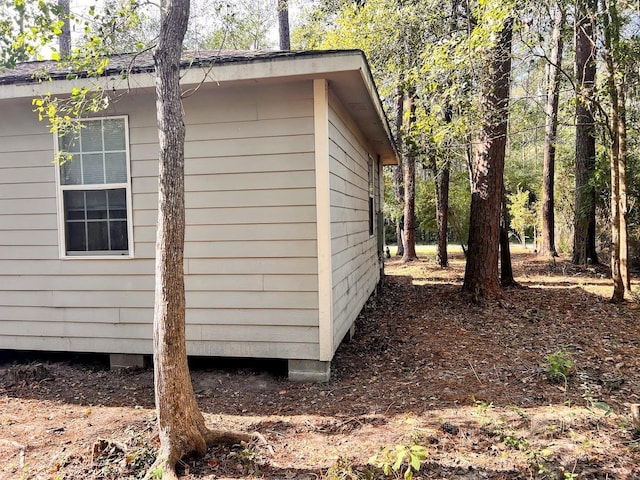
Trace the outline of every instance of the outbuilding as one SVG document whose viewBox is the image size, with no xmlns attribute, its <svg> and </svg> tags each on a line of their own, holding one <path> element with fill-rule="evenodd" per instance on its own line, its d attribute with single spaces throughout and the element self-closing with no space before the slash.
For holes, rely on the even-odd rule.
<svg viewBox="0 0 640 480">
<path fill-rule="evenodd" d="M 383 268 L 382 239 L 383 166 L 397 163 L 397 152 L 366 60 L 361 51 L 285 52 L 222 52 L 195 53 L 184 59 L 182 78 L 187 139 L 185 145 L 186 230 L 184 266 L 187 304 L 187 348 L 189 355 L 287 359 L 292 380 L 328 380 L 332 357 L 343 338 L 353 332 L 354 321 L 381 278 Z M 29 62 L 0 73 L 0 349 L 110 353 L 112 365 L 133 364 L 152 352 L 155 234 L 157 214 L 158 154 L 153 67 L 150 57 L 114 56 L 99 80 L 72 76 L 55 62 Z M 85 118 L 78 139 L 57 138 L 33 111 L 32 99 L 47 93 L 63 97 L 76 88 L 93 85 L 100 82 L 109 106 L 97 115 Z M 52 162 L 58 147 L 70 152 L 72 159 L 61 165 Z M 52 81 L 38 81 L 39 72 L 47 72 Z"/>
</svg>

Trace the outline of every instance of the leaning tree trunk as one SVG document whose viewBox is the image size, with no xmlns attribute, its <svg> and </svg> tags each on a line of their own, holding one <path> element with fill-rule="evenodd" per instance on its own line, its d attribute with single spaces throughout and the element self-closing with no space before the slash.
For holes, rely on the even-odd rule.
<svg viewBox="0 0 640 480">
<path fill-rule="evenodd" d="M 596 151 L 595 146 L 595 121 L 589 104 L 591 100 L 595 83 L 596 67 L 594 29 L 592 16 L 596 6 L 594 0 L 578 0 L 577 5 L 577 16 L 575 30 L 575 64 L 577 88 L 575 153 L 576 157 L 575 178 L 575 200 L 573 248 L 572 263 L 582 265 L 589 263 L 598 263 L 595 238 L 596 232 L 595 211 L 596 193 L 591 181 L 595 168 Z"/>
<path fill-rule="evenodd" d="M 500 296 L 501 287 L 498 272 L 499 238 L 504 165 L 507 129 L 510 81 L 512 32 L 512 20 L 507 18 L 498 43 L 493 49 L 488 74 L 483 86 L 481 111 L 482 115 L 482 124 L 476 140 L 476 149 L 472 165 L 472 192 L 468 254 L 463 287 L 463 291 L 470 293 L 476 298 Z"/>
<path fill-rule="evenodd" d="M 154 376 L 156 408 L 160 442 L 160 448 L 156 461 L 147 474 L 147 478 L 156 478 L 158 470 L 162 472 L 162 479 L 176 478 L 175 465 L 182 457 L 193 454 L 204 455 L 209 444 L 227 440 L 227 433 L 210 431 L 206 428 L 204 418 L 198 409 L 188 369 L 185 334 L 185 297 L 183 263 L 185 220 L 184 195 L 184 149 L 185 127 L 182 115 L 180 80 L 180 59 L 183 39 L 189 16 L 189 0 L 166 0 L 158 43 L 154 56 L 156 75 L 156 102 L 159 139 L 159 182 L 156 251 L 156 277 L 154 319 Z M 244 439 L 250 439 L 249 435 L 240 435 Z"/>
<path fill-rule="evenodd" d="M 557 256 L 555 245 L 554 190 L 555 156 L 558 119 L 559 91 L 560 84 L 558 75 L 562 58 L 563 43 L 562 36 L 562 27 L 565 21 L 564 8 L 560 3 L 556 1 L 552 41 L 552 49 L 548 75 L 547 98 L 545 109 L 545 139 L 542 200 L 542 227 L 539 254 L 552 257 Z"/>
</svg>

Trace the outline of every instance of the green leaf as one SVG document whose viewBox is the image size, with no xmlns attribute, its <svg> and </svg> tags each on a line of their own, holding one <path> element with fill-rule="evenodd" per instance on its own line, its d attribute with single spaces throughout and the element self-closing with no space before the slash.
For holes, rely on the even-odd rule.
<svg viewBox="0 0 640 480">
<path fill-rule="evenodd" d="M 404 455 L 403 455 L 399 453 L 396 458 L 396 460 L 393 465 L 393 467 L 392 467 L 394 471 L 398 471 L 402 465 L 402 464 L 404 460 Z"/>
</svg>

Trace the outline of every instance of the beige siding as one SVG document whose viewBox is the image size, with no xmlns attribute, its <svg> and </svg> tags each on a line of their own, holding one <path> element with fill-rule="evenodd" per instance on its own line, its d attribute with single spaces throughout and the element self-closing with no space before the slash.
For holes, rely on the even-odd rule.
<svg viewBox="0 0 640 480">
<path fill-rule="evenodd" d="M 187 135 L 185 169 L 187 220 L 185 256 L 188 349 L 190 354 L 294 358 L 318 358 L 318 298 L 312 85 L 310 81 L 235 88 L 206 84 L 184 102 Z M 92 259 L 88 258 L 59 259 L 53 138 L 44 124 L 38 122 L 28 101 L 2 101 L 0 121 L 0 348 L 137 353 L 150 353 L 153 306 L 153 266 L 157 194 L 157 132 L 155 126 L 154 98 L 151 91 L 134 93 L 114 104 L 105 115 L 129 115 L 135 258 Z"/>
<path fill-rule="evenodd" d="M 333 97 L 330 102 L 329 121 L 329 149 L 331 173 L 330 186 L 332 267 L 334 327 L 334 345 L 338 345 L 353 323 L 379 280 L 379 261 L 375 231 L 373 236 L 369 235 L 368 151 L 361 135 L 337 100 Z"/>
</svg>

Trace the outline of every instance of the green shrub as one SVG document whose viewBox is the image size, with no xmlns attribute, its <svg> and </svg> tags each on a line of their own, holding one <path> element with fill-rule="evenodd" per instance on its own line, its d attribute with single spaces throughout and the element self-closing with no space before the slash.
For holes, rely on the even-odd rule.
<svg viewBox="0 0 640 480">
<path fill-rule="evenodd" d="M 369 459 L 369 463 L 380 469 L 387 476 L 393 474 L 397 478 L 403 476 L 405 480 L 412 480 L 414 471 L 416 474 L 426 459 L 428 451 L 425 447 L 418 445 L 397 445 L 394 447 L 385 447 L 379 452 Z"/>
<path fill-rule="evenodd" d="M 557 383 L 566 382 L 568 377 L 572 372 L 575 364 L 568 353 L 563 351 L 557 351 L 557 352 L 547 355 L 544 360 L 543 367 L 549 381 L 553 383 Z"/>
</svg>

